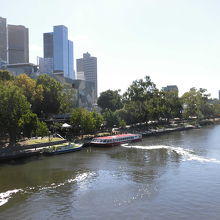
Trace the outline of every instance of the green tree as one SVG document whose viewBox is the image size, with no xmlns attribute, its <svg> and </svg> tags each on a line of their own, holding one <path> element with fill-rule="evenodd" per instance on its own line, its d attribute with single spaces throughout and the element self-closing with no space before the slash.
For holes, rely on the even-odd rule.
<svg viewBox="0 0 220 220">
<path fill-rule="evenodd" d="M 60 110 L 58 110 L 62 113 L 70 113 L 73 108 L 76 107 L 76 93 L 75 89 L 67 87 L 65 87 L 62 91 L 60 95 Z"/>
<path fill-rule="evenodd" d="M 19 121 L 23 115 L 27 114 L 30 110 L 30 103 L 28 102 L 21 89 L 16 86 L 12 85 L 8 85 L 0 84 L 0 126 L 1 130 L 4 130 L 4 133 L 8 134 L 10 143 L 12 146 L 16 141 L 17 139 L 20 134 Z"/>
<path fill-rule="evenodd" d="M 102 126 L 104 122 L 104 120 L 101 114 L 100 114 L 96 112 L 92 112 L 92 115 L 94 119 L 95 123 L 95 129 L 96 131 L 101 129 Z"/>
<path fill-rule="evenodd" d="M 93 132 L 96 130 L 98 125 L 97 124 L 96 118 L 94 117 L 94 113 L 90 112 L 85 109 L 81 108 L 77 108 L 73 110 L 71 115 L 70 122 L 72 126 L 72 129 L 75 134 L 81 134 Z"/>
<path fill-rule="evenodd" d="M 210 112 L 212 112 L 210 104 L 208 102 L 208 98 L 210 95 L 206 93 L 206 89 L 201 89 L 201 87 L 198 91 L 196 88 L 191 88 L 189 92 L 184 93 L 182 97 L 181 97 L 183 105 L 183 115 L 185 118 L 194 117 L 201 119 L 205 117 L 209 117 L 212 113 Z"/>
<path fill-rule="evenodd" d="M 47 127 L 46 123 L 38 120 L 37 122 L 36 135 L 42 137 L 47 136 L 49 133 L 48 127 Z"/>
<path fill-rule="evenodd" d="M 5 81 L 14 80 L 14 77 L 9 71 L 5 70 L 0 70 L 0 81 Z"/>
<path fill-rule="evenodd" d="M 22 75 L 17 76 L 14 81 L 15 85 L 16 85 L 23 90 L 23 92 L 27 99 L 31 104 L 31 107 L 33 112 L 37 112 L 38 107 L 42 105 L 43 97 L 43 86 L 41 85 L 37 85 L 36 81 L 25 74 L 20 74 Z"/>
<path fill-rule="evenodd" d="M 119 126 L 119 120 L 120 120 L 116 112 L 112 112 L 111 110 L 107 110 L 103 113 L 104 123 L 105 121 L 105 126 L 108 128 L 112 128 L 116 126 Z"/>
<path fill-rule="evenodd" d="M 41 85 L 43 88 L 43 98 L 42 103 L 38 108 L 36 111 L 40 114 L 42 113 L 46 116 L 48 116 L 51 114 L 56 114 L 59 112 L 61 104 L 61 97 L 62 87 L 61 83 L 51 77 L 47 75 L 42 75 L 37 78 L 37 86 Z"/>
<path fill-rule="evenodd" d="M 155 112 L 153 112 L 155 106 L 155 99 L 152 103 L 152 101 L 156 96 L 154 95 L 158 93 L 158 90 L 156 89 L 156 85 L 152 82 L 149 76 L 146 76 L 145 79 L 142 79 L 134 81 L 124 94 L 123 96 L 123 100 L 125 104 L 124 108 L 126 111 L 130 116 L 126 118 L 129 118 L 130 123 L 137 123 L 144 122 L 148 121 Z M 128 122 L 127 119 L 126 122 Z"/>
<path fill-rule="evenodd" d="M 119 90 L 114 90 L 116 91 L 111 90 L 107 90 L 107 91 L 102 92 L 99 97 L 97 102 L 98 106 L 102 108 L 103 110 L 108 109 L 112 110 L 110 111 L 115 111 L 123 107 L 122 103 L 122 99 L 120 93 L 119 95 Z"/>
<path fill-rule="evenodd" d="M 32 137 L 33 134 L 36 134 L 36 131 L 38 127 L 38 120 L 37 115 L 31 112 L 27 112 L 26 114 L 22 115 L 18 122 L 19 126 L 23 132 L 23 136 L 28 137 L 28 138 Z"/>
</svg>

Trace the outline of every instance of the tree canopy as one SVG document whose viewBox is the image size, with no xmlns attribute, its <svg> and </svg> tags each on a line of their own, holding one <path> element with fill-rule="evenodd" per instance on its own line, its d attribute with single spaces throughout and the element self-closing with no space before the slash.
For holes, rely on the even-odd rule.
<svg viewBox="0 0 220 220">
<path fill-rule="evenodd" d="M 108 109 L 110 109 L 112 111 L 116 111 L 118 109 L 122 108 L 122 99 L 120 93 L 119 95 L 119 90 L 114 90 L 116 91 L 111 90 L 107 90 L 107 91 L 102 92 L 99 97 L 97 102 L 98 106 L 102 108 L 103 110 Z"/>
</svg>

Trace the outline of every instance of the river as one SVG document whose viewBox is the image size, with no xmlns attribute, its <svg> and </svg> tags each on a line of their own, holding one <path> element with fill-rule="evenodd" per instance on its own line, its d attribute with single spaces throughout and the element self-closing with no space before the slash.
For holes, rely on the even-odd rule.
<svg viewBox="0 0 220 220">
<path fill-rule="evenodd" d="M 126 219 L 131 220 L 138 219 L 155 219 L 172 220 L 191 219 L 195 220 L 220 219 L 220 125 L 216 125 L 187 131 L 175 132 L 155 137 L 149 137 L 138 143 L 108 148 L 87 147 L 80 151 L 66 154 L 48 157 L 44 156 L 11 162 L 7 164 L 0 164 L 0 219 L 24 220 L 65 219 L 95 220 Z"/>
</svg>

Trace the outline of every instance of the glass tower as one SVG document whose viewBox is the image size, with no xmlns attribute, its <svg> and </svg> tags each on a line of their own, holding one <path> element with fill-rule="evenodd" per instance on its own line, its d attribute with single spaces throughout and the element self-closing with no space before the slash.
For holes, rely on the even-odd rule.
<svg viewBox="0 0 220 220">
<path fill-rule="evenodd" d="M 65 78 L 75 79 L 74 68 L 73 42 L 68 40 L 68 28 L 63 25 L 53 26 L 53 32 L 51 33 L 44 33 L 44 59 L 47 58 L 52 58 L 53 60 L 53 72 L 63 72 Z"/>
</svg>

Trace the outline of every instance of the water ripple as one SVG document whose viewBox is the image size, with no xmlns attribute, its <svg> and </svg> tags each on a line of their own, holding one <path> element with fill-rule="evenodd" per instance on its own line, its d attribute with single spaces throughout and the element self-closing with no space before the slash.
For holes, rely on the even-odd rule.
<svg viewBox="0 0 220 220">
<path fill-rule="evenodd" d="M 149 146 L 134 146 L 126 144 L 121 146 L 124 146 L 122 147 L 131 148 L 147 150 L 157 150 L 164 149 L 168 151 L 168 153 L 173 152 L 174 152 L 183 157 L 184 158 L 183 161 L 192 160 L 200 162 L 207 162 L 216 163 L 220 163 L 220 160 L 218 160 L 214 158 L 207 158 L 197 155 L 191 150 L 182 148 L 183 147 L 176 147 L 163 145 Z"/>
</svg>

